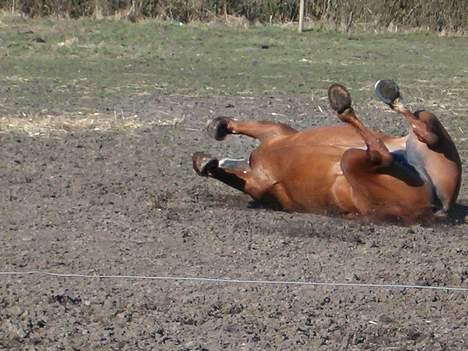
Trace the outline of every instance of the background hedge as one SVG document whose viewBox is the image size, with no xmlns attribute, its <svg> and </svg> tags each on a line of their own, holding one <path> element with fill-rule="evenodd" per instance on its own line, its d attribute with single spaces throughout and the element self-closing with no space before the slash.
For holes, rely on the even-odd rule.
<svg viewBox="0 0 468 351">
<path fill-rule="evenodd" d="M 134 20 L 146 17 L 168 19 L 186 23 L 192 21 L 209 21 L 217 18 L 240 17 L 252 23 L 258 22 L 263 23 L 272 22 L 276 23 L 296 21 L 298 14 L 298 0 L 0 0 L 0 9 L 10 12 L 34 17 L 55 15 L 75 18 L 85 16 L 100 16 L 123 15 Z M 389 28 L 395 30 L 399 28 L 421 28 L 436 31 L 465 31 L 468 27 L 468 0 L 306 0 L 306 18 L 310 21 L 336 26 L 337 29 L 346 31 L 356 28 Z"/>
</svg>

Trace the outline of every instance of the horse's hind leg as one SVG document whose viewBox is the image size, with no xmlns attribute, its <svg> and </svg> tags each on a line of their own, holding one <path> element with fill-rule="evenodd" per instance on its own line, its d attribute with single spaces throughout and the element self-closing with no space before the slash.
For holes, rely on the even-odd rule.
<svg viewBox="0 0 468 351">
<path fill-rule="evenodd" d="M 428 174 L 435 189 L 437 196 L 441 203 L 443 209 L 435 214 L 445 216 L 449 208 L 456 200 L 460 189 L 461 181 L 461 160 L 455 145 L 450 136 L 436 116 L 427 111 L 418 111 L 414 113 L 409 110 L 402 102 L 398 85 L 394 81 L 388 80 L 381 80 L 376 83 L 375 88 L 376 94 L 380 99 L 394 110 L 401 114 L 408 123 L 412 131 L 409 135 L 406 144 L 406 151 L 407 157 L 411 158 L 414 163 L 420 163 L 423 159 L 425 170 Z M 420 143 L 426 144 L 428 148 L 420 147 Z"/>
<path fill-rule="evenodd" d="M 341 167 L 345 177 L 352 187 L 352 200 L 355 206 L 361 214 L 384 218 L 398 218 L 405 222 L 412 222 L 416 218 L 427 214 L 430 209 L 431 195 L 424 189 L 424 183 L 417 174 L 408 172 L 393 161 L 393 157 L 381 139 L 378 133 L 366 127 L 358 118 L 351 106 L 351 99 L 346 89 L 339 85 L 332 85 L 329 90 L 330 101 L 333 109 L 338 112 L 338 117 L 344 122 L 349 124 L 359 132 L 367 146 L 366 150 L 356 149 L 347 149 L 341 159 Z"/>
<path fill-rule="evenodd" d="M 286 124 L 266 121 L 240 121 L 227 117 L 217 117 L 210 122 L 207 127 L 208 133 L 217 140 L 222 140 L 229 134 L 239 134 L 249 136 L 258 139 L 262 142 L 281 136 L 285 136 L 297 133 L 297 131 Z"/>
<path fill-rule="evenodd" d="M 377 97 L 385 103 L 390 106 L 391 109 L 401 114 L 410 126 L 413 132 L 419 140 L 429 146 L 433 146 L 438 143 L 442 139 L 450 138 L 436 117 L 431 112 L 424 111 L 413 113 L 402 103 L 398 85 L 393 80 L 379 80 L 375 86 L 375 90 Z"/>
<path fill-rule="evenodd" d="M 195 152 L 192 157 L 193 167 L 197 174 L 201 176 L 209 177 L 217 179 L 225 184 L 250 195 L 255 199 L 260 200 L 263 196 L 267 187 L 256 180 L 245 161 L 231 160 L 219 160 L 211 156 L 201 152 Z"/>
</svg>

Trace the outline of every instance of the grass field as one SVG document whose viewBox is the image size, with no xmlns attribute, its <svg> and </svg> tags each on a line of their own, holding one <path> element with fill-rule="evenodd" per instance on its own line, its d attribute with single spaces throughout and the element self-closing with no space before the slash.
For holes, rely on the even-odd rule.
<svg viewBox="0 0 468 351">
<path fill-rule="evenodd" d="M 468 102 L 468 37 L 441 37 L 425 33 L 395 34 L 343 34 L 327 31 L 311 31 L 298 35 L 294 29 L 273 26 L 248 29 L 203 25 L 180 26 L 176 24 L 147 21 L 135 24 L 123 21 L 28 19 L 3 16 L 0 20 L 0 83 L 9 98 L 1 97 L 0 113 L 5 114 L 30 113 L 42 109 L 45 100 L 58 111 L 85 112 L 111 106 L 114 102 L 157 93 L 206 97 L 221 96 L 325 96 L 324 91 L 331 82 L 345 83 L 357 99 L 372 99 L 372 86 L 377 79 L 388 78 L 397 79 L 413 99 L 423 99 L 426 105 L 436 104 L 445 105 L 455 112 L 466 112 Z"/>
<path fill-rule="evenodd" d="M 386 109 L 373 95 L 373 84 L 379 79 L 395 79 L 400 83 L 405 97 L 414 108 L 425 108 L 435 111 L 443 121 L 449 118 L 451 123 L 446 125 L 462 153 L 466 152 L 468 103 L 468 36 L 443 37 L 428 33 L 384 34 L 360 33 L 346 34 L 329 31 L 309 31 L 299 35 L 292 27 L 268 26 L 247 28 L 214 24 L 183 25 L 171 22 L 146 21 L 135 23 L 119 20 L 97 20 L 30 19 L 9 16 L 0 18 L 0 87 L 0 128 L 22 130 L 32 134 L 54 129 L 70 130 L 91 127 L 97 129 L 119 129 L 138 128 L 143 125 L 138 118 L 139 108 L 143 101 L 160 96 L 170 96 L 176 105 L 178 98 L 222 99 L 293 98 L 327 107 L 326 89 L 333 82 L 345 83 L 359 107 L 371 106 Z"/>
</svg>

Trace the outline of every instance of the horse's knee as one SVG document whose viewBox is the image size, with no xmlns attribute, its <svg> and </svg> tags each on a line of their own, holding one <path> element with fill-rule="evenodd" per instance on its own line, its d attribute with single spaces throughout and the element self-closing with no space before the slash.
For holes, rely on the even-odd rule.
<svg viewBox="0 0 468 351">
<path fill-rule="evenodd" d="M 426 110 L 419 110 L 415 112 L 414 113 L 414 114 L 420 121 L 425 123 L 431 125 L 437 121 L 439 121 L 437 117 L 432 113 Z"/>
<path fill-rule="evenodd" d="M 419 123 L 412 125 L 412 127 L 414 133 L 420 141 L 432 146 L 436 144 L 440 139 L 444 135 L 441 135 L 441 123 L 435 115 L 428 111 L 422 110 L 414 112 L 414 114 L 418 119 Z"/>
<path fill-rule="evenodd" d="M 348 175 L 365 171 L 368 169 L 372 162 L 369 156 L 369 152 L 367 150 L 355 149 L 347 149 L 343 154 L 341 158 L 341 168 L 344 174 Z"/>
<path fill-rule="evenodd" d="M 362 155 L 363 151 L 362 150 L 354 149 L 347 149 L 343 154 L 340 162 L 342 171 L 346 174 L 349 173 L 355 169 L 362 164 Z"/>
<path fill-rule="evenodd" d="M 357 149 L 349 149 L 345 151 L 341 159 L 341 166 L 343 171 L 346 172 L 345 170 L 358 169 L 367 172 L 375 172 L 375 171 L 391 167 L 393 161 L 393 157 L 391 153 L 385 148 L 379 147 L 369 147 L 365 150 Z"/>
</svg>

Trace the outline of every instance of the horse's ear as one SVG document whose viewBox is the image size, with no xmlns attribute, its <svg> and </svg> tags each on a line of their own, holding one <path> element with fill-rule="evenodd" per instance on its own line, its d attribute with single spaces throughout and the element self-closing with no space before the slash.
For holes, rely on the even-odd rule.
<svg viewBox="0 0 468 351">
<path fill-rule="evenodd" d="M 342 85 L 338 84 L 334 84 L 329 87 L 328 92 L 329 101 L 331 106 L 333 110 L 340 114 L 346 110 L 346 109 L 351 108 L 352 100 L 350 95 L 347 89 Z"/>
<path fill-rule="evenodd" d="M 382 101 L 388 105 L 392 105 L 395 101 L 401 97 L 400 92 L 399 86 L 395 81 L 391 80 L 378 80 L 375 85 L 375 93 L 378 98 Z"/>
</svg>

